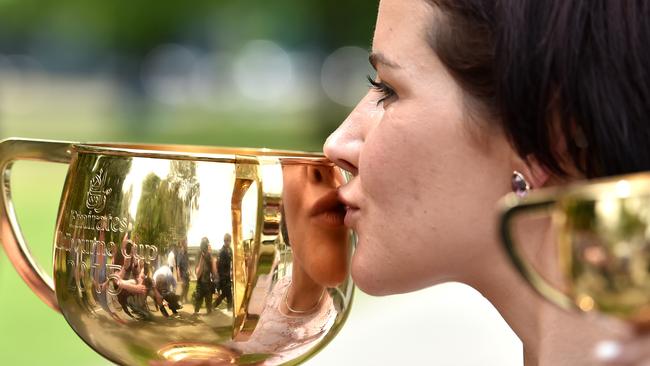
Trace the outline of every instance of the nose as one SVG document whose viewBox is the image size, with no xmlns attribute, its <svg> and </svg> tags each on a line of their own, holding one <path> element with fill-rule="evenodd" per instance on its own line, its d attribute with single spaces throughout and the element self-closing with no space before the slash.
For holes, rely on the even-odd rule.
<svg viewBox="0 0 650 366">
<path fill-rule="evenodd" d="M 307 172 L 308 180 L 311 184 L 325 187 L 330 188 L 334 188 L 338 187 L 341 183 L 342 179 L 339 179 L 337 173 L 340 174 L 339 170 L 332 167 L 328 165 L 329 166 L 315 166 L 309 167 Z"/>
<path fill-rule="evenodd" d="M 366 136 L 378 114 L 379 108 L 374 101 L 373 103 L 368 93 L 359 103 L 340 126 L 327 138 L 323 149 L 326 156 L 333 162 L 340 167 L 356 176 L 358 174 L 359 156 L 362 150 Z"/>
</svg>

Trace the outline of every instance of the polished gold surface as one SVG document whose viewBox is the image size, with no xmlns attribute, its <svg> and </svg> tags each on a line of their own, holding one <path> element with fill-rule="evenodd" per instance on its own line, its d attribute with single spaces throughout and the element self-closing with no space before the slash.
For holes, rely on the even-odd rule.
<svg viewBox="0 0 650 366">
<path fill-rule="evenodd" d="M 345 179 L 342 173 L 321 155 L 284 151 L 163 145 L 80 144 L 12 139 L 0 142 L 0 159 L 3 181 L 1 238 L 4 247 L 23 278 L 44 301 L 61 311 L 75 332 L 98 352 L 116 363 L 152 365 L 173 363 L 244 364 L 269 365 L 297 363 L 311 356 L 334 336 L 349 313 L 353 292 L 348 270 L 354 236 L 343 226 L 344 206 L 338 201 L 337 188 Z M 33 261 L 15 218 L 9 189 L 11 162 L 23 159 L 43 160 L 69 164 L 54 236 L 54 281 Z"/>
<path fill-rule="evenodd" d="M 625 320 L 642 329 L 650 328 L 650 174 L 637 174 L 581 183 L 562 189 L 539 190 L 522 199 L 510 194 L 504 200 L 501 228 L 505 246 L 513 262 L 524 276 L 543 296 L 564 308 L 590 313 L 595 312 L 607 314 Z M 545 212 L 551 219 L 553 242 L 548 244 L 557 246 L 554 251 L 561 286 L 553 285 L 533 267 L 530 259 L 523 255 L 526 239 L 514 240 L 514 223 L 515 218 Z"/>
</svg>

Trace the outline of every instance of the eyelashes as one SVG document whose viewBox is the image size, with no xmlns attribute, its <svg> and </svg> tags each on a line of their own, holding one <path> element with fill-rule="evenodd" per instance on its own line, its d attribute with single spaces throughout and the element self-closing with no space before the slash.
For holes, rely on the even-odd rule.
<svg viewBox="0 0 650 366">
<path fill-rule="evenodd" d="M 381 94 L 381 98 L 377 102 L 377 106 L 383 103 L 396 95 L 395 91 L 393 89 L 383 82 L 374 80 L 369 74 L 367 78 L 370 87 Z"/>
</svg>

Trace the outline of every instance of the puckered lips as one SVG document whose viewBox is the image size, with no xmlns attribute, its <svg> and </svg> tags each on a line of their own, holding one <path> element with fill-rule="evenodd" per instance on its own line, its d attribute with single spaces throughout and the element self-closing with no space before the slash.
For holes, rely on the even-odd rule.
<svg viewBox="0 0 650 366">
<path fill-rule="evenodd" d="M 346 212 L 344 219 L 344 225 L 350 228 L 354 228 L 356 223 L 358 219 L 360 209 L 358 205 L 353 202 L 353 201 L 346 197 L 345 188 L 348 186 L 341 186 L 338 191 L 338 200 L 345 206 Z M 350 193 L 348 188 L 347 193 Z"/>
<path fill-rule="evenodd" d="M 310 216 L 317 220 L 317 222 L 326 226 L 343 226 L 346 213 L 346 205 L 339 199 L 338 190 L 332 189 L 331 191 L 319 198 L 313 206 L 310 212 Z"/>
</svg>

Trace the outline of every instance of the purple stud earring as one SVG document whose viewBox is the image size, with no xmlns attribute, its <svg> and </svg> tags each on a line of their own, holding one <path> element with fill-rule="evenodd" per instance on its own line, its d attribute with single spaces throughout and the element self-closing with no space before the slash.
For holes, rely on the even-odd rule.
<svg viewBox="0 0 650 366">
<path fill-rule="evenodd" d="M 525 178 L 521 173 L 517 171 L 513 171 L 511 182 L 511 187 L 513 191 L 517 196 L 521 197 L 525 197 L 528 193 L 531 188 Z"/>
</svg>

